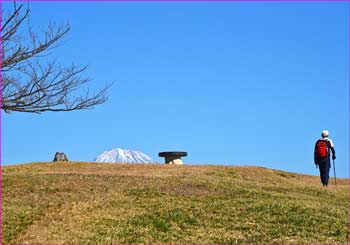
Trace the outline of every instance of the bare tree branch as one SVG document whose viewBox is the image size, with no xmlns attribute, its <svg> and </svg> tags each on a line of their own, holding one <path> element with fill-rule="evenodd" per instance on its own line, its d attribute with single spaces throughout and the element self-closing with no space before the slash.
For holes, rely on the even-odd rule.
<svg viewBox="0 0 350 245">
<path fill-rule="evenodd" d="M 12 10 L 2 21 L 2 27 L 1 31 L 2 39 L 2 65 L 1 69 L 2 75 L 2 85 L 1 89 L 2 97 L 1 109 L 8 113 L 12 111 L 38 113 L 49 111 L 55 112 L 88 109 L 103 103 L 108 99 L 107 92 L 111 85 L 108 85 L 95 93 L 91 94 L 88 90 L 84 93 L 84 86 L 89 84 L 90 80 L 82 77 L 82 73 L 88 68 L 85 66 L 77 66 L 73 64 L 64 68 L 54 62 L 49 62 L 46 58 L 48 51 L 58 46 L 60 41 L 65 37 L 70 30 L 69 24 L 61 25 L 57 26 L 49 24 L 44 33 L 36 33 L 30 26 L 24 27 L 25 20 L 28 20 L 30 12 L 29 5 L 25 10 L 22 4 L 18 6 L 15 3 Z"/>
</svg>

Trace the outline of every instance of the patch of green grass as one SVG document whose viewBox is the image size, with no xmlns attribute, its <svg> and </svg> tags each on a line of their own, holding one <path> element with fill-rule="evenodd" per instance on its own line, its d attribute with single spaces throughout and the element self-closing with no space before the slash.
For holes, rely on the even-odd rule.
<svg viewBox="0 0 350 245">
<path fill-rule="evenodd" d="M 125 191 L 127 195 L 132 196 L 146 198 L 152 198 L 156 196 L 160 196 L 161 194 L 158 189 L 152 188 L 130 188 Z"/>
<path fill-rule="evenodd" d="M 58 164 L 46 163 L 35 163 L 3 168 L 3 243 L 73 243 L 77 244 L 116 243 L 347 243 L 347 179 L 338 179 L 338 186 L 320 187 L 319 178 L 315 176 L 308 176 L 255 167 L 199 166 L 174 166 L 150 164 L 107 164 L 63 162 Z"/>
</svg>

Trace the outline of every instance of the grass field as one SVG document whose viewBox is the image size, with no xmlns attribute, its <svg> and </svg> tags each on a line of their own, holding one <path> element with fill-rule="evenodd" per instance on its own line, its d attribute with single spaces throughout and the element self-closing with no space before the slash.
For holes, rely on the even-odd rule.
<svg viewBox="0 0 350 245">
<path fill-rule="evenodd" d="M 347 243 L 348 231 L 348 179 L 338 179 L 336 188 L 332 179 L 329 188 L 323 188 L 318 177 L 303 175 L 256 167 L 222 166 L 178 166 L 154 164 L 105 164 L 74 162 L 34 163 L 2 167 L 3 189 L 3 243 L 55 243 L 59 244 L 76 243 L 84 244 L 99 243 Z"/>
</svg>

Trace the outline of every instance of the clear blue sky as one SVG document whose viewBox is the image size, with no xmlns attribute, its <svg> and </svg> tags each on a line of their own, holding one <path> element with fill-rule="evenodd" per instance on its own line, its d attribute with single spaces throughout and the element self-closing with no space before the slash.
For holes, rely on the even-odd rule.
<svg viewBox="0 0 350 245">
<path fill-rule="evenodd" d="M 47 113 L 40 115 L 18 113 L 2 114 L 2 164 L 11 164 L 38 161 L 51 161 L 56 151 L 65 151 L 71 160 L 90 161 L 103 151 L 118 147 L 143 151 L 158 162 L 163 162 L 163 158 L 158 158 L 158 152 L 172 150 L 188 151 L 189 155 L 183 160 L 189 164 L 216 164 L 255 165 L 301 173 L 318 175 L 313 160 L 314 144 L 323 129 L 328 129 L 337 153 L 336 168 L 338 177 L 347 177 L 349 166 L 349 86 L 348 75 L 349 3 L 323 3 L 185 2 L 131 2 L 127 3 L 49 2 L 44 3 L 32 2 L 31 24 L 36 28 L 43 28 L 50 20 L 58 23 L 69 21 L 72 29 L 62 45 L 53 52 L 54 57 L 63 64 L 89 65 L 89 70 L 85 74 L 93 80 L 90 87 L 97 88 L 114 81 L 107 103 L 92 110 L 62 113 Z M 5 3 L 4 8 L 11 6 Z"/>
</svg>

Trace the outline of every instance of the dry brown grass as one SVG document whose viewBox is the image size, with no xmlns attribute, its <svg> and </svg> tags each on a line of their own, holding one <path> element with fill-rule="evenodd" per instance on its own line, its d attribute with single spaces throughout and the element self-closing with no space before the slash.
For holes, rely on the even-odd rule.
<svg viewBox="0 0 350 245">
<path fill-rule="evenodd" d="M 178 166 L 158 164 L 106 164 L 75 162 L 60 162 L 56 163 L 34 163 L 3 167 L 3 234 L 5 243 L 189 243 L 347 243 L 347 179 L 337 179 L 338 187 L 322 188 L 318 177 L 297 174 L 257 167 L 223 166 Z"/>
</svg>

